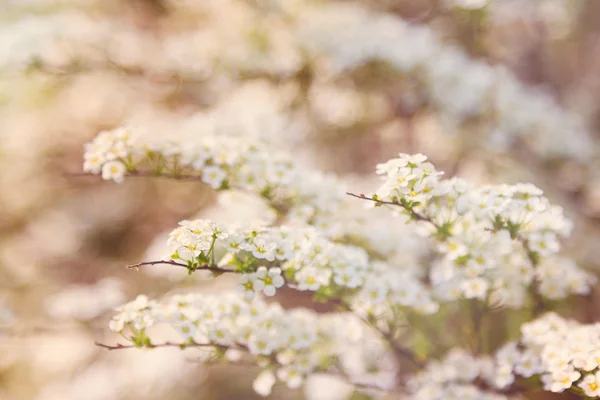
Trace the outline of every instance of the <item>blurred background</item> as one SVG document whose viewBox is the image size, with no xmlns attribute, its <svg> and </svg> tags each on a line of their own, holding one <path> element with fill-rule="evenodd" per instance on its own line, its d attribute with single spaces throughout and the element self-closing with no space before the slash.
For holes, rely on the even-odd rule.
<svg viewBox="0 0 600 400">
<path fill-rule="evenodd" d="M 0 400 L 255 399 L 250 386 L 256 372 L 243 367 L 203 366 L 176 349 L 108 352 L 93 345 L 95 340 L 111 340 L 106 327 L 113 308 L 141 293 L 156 296 L 184 288 L 215 290 L 232 286 L 225 278 L 209 282 L 159 269 L 131 272 L 123 266 L 160 255 L 166 234 L 182 219 L 200 215 L 230 221 L 250 220 L 264 215 L 264 204 L 234 192 L 219 197 L 196 183 L 134 178 L 118 185 L 94 177 L 73 176 L 82 170 L 83 145 L 100 131 L 129 123 L 166 138 L 181 130 L 222 135 L 245 135 L 292 152 L 301 164 L 343 176 L 355 192 L 372 185 L 375 166 L 401 152 L 427 154 L 441 171 L 480 182 L 507 183 L 526 181 L 536 184 L 575 221 L 575 229 L 566 251 L 587 269 L 598 270 L 600 221 L 600 2 L 593 0 L 0 0 Z M 335 398 L 318 390 L 291 391 L 277 386 L 272 398 Z M 599 315 L 593 303 L 575 307 L 580 318 L 592 321 Z"/>
</svg>

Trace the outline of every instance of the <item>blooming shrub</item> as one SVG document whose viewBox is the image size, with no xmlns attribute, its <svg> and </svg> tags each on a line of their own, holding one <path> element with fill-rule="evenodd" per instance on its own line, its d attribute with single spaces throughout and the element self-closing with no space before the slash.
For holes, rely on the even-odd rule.
<svg viewBox="0 0 600 400">
<path fill-rule="evenodd" d="M 251 390 L 278 398 L 297 398 L 300 389 L 309 400 L 375 397 L 450 398 L 569 398 L 595 395 L 596 375 L 593 322 L 598 318 L 593 276 L 583 269 L 596 265 L 600 232 L 599 115 L 597 0 L 373 0 L 4 0 L 0 22 L 0 142 L 2 226 L 4 233 L 0 246 L 0 399 L 71 400 L 188 399 L 252 397 Z M 520 326 L 550 320 L 548 343 L 533 339 Z M 579 320 L 581 329 L 561 329 L 556 315 Z M 90 345 L 94 337 L 107 348 L 137 347 L 145 350 L 108 352 Z M 100 130 L 107 130 L 86 146 L 83 174 L 79 173 L 81 146 Z M 120 268 L 125 260 L 138 263 L 139 275 Z M 541 185 L 545 193 L 527 184 L 498 185 L 523 181 Z M 120 307 L 106 330 L 113 309 L 131 299 L 134 303 Z"/>
<path fill-rule="evenodd" d="M 248 360 L 260 370 L 252 388 L 259 394 L 268 395 L 277 381 L 297 389 L 313 375 L 323 373 L 343 379 L 357 390 L 373 394 L 400 391 L 415 399 L 503 399 L 539 388 L 554 392 L 570 391 L 592 397 L 597 397 L 600 333 L 596 326 L 567 321 L 548 311 L 556 301 L 571 295 L 588 295 L 597 279 L 560 253 L 561 241 L 570 235 L 573 223 L 532 184 L 478 186 L 459 178 L 447 178 L 421 154 L 403 154 L 375 167 L 383 182 L 373 195 L 345 193 L 341 181 L 298 166 L 291 158 L 240 138 L 203 137 L 195 142 L 155 141 L 129 127 L 103 132 L 86 146 L 84 170 L 120 184 L 130 178 L 151 176 L 199 181 L 220 192 L 238 189 L 262 198 L 278 214 L 273 224 L 232 224 L 202 219 L 182 221 L 169 235 L 165 259 L 136 263 L 130 268 L 150 268 L 158 263 L 186 269 L 189 274 L 206 270 L 214 280 L 227 273 L 240 276 L 236 291 L 210 294 L 191 293 L 150 300 L 145 294 L 118 308 L 108 326 L 125 340 L 114 345 L 100 344 L 108 349 L 172 347 L 208 349 L 201 361 L 241 363 Z M 370 233 L 374 222 L 382 236 L 397 237 L 396 224 L 409 224 L 412 228 L 402 234 L 418 236 L 432 252 L 411 265 L 396 261 L 392 250 L 380 252 L 360 232 Z M 508 332 L 505 344 L 486 345 L 485 319 L 495 313 L 511 314 L 511 309 L 531 310 L 536 319 L 521 326 L 521 338 L 510 341 L 514 334 Z M 437 351 L 439 332 L 431 332 L 430 321 L 439 325 L 453 316 L 468 328 L 458 331 L 459 342 L 445 345 L 447 353 L 441 360 L 430 359 Z M 352 217 L 347 211 L 352 202 L 385 209 L 399 218 L 384 223 L 366 218 L 358 227 L 339 222 Z M 302 308 L 284 309 L 276 301 L 290 290 L 309 292 L 313 302 L 330 304 L 333 312 L 321 313 Z M 152 333 L 157 326 L 169 326 L 179 339 L 164 342 Z"/>
</svg>

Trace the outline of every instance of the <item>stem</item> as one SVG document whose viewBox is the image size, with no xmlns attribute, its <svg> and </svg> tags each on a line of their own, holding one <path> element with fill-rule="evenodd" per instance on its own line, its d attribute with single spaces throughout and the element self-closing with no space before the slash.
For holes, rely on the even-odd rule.
<svg viewBox="0 0 600 400">
<path fill-rule="evenodd" d="M 213 234 L 212 242 L 208 252 L 209 255 L 210 253 L 211 259 L 211 265 L 212 267 L 216 267 L 214 250 L 214 246 L 216 241 L 216 236 Z"/>
<path fill-rule="evenodd" d="M 153 265 L 157 265 L 166 264 L 180 267 L 188 269 L 188 265 L 176 261 L 170 260 L 159 260 L 155 261 L 150 261 L 140 262 L 135 264 L 127 265 L 127 269 L 138 269 L 143 266 Z M 198 266 L 193 269 L 196 270 L 204 270 L 221 273 L 239 273 L 233 270 L 230 270 L 217 267 L 213 267 L 209 265 L 201 265 L 203 266 Z"/>
<path fill-rule="evenodd" d="M 344 303 L 340 302 L 337 304 L 347 311 L 351 313 L 360 319 L 364 323 L 380 335 L 383 340 L 388 343 L 390 347 L 399 358 L 403 358 L 409 361 L 413 364 L 419 368 L 425 367 L 425 363 L 419 360 L 417 356 L 412 350 L 402 347 L 398 346 L 389 332 L 386 332 L 379 329 L 367 319 L 353 312 L 350 306 Z"/>
<path fill-rule="evenodd" d="M 481 351 L 481 340 L 482 336 L 481 332 L 483 312 L 479 308 L 478 301 L 474 300 L 469 301 L 470 305 L 470 318 L 472 322 L 472 338 L 473 342 L 471 346 L 473 355 L 478 356 Z"/>
<path fill-rule="evenodd" d="M 158 173 L 155 171 L 131 171 L 126 174 L 127 177 L 143 177 L 163 178 L 176 180 L 189 181 L 196 181 L 203 182 L 202 177 L 198 175 L 184 174 Z M 70 177 L 98 177 L 98 174 L 87 173 L 65 173 L 65 176 Z"/>
<path fill-rule="evenodd" d="M 350 192 L 347 192 L 346 194 L 353 197 L 374 202 L 378 204 L 383 204 L 401 207 L 408 212 L 413 219 L 420 221 L 424 221 L 429 223 L 433 225 L 437 229 L 441 228 L 430 218 L 424 215 L 417 212 L 411 207 L 407 207 L 402 204 L 397 202 L 385 201 L 372 198 L 368 197 L 363 194 L 358 195 Z"/>
<path fill-rule="evenodd" d="M 212 343 L 198 343 L 194 342 L 188 343 L 178 343 L 164 342 L 166 343 L 154 344 L 146 344 L 141 347 L 148 348 L 173 347 L 178 347 L 182 349 L 189 347 L 210 347 L 217 348 L 225 350 L 230 349 L 234 349 L 239 350 L 245 348 L 239 347 L 241 348 L 236 347 L 226 346 L 221 345 Z M 116 344 L 117 345 L 109 345 L 95 341 L 94 343 L 96 346 L 104 348 L 110 351 L 116 350 L 127 349 L 140 348 L 140 346 Z"/>
</svg>

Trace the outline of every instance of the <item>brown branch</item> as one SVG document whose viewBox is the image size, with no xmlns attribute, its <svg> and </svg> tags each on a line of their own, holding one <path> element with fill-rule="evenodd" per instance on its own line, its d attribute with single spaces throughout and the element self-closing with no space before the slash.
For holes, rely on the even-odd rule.
<svg viewBox="0 0 600 400">
<path fill-rule="evenodd" d="M 159 178 L 187 181 L 196 181 L 203 182 L 200 175 L 177 174 L 169 173 L 158 173 L 151 171 L 130 171 L 125 174 L 126 177 Z M 66 177 L 99 177 L 99 174 L 95 174 L 86 172 L 80 173 L 67 172 L 63 175 Z"/>
<path fill-rule="evenodd" d="M 426 366 L 423 362 L 419 360 L 417 356 L 412 350 L 402 347 L 398 346 L 392 336 L 388 333 L 383 331 L 378 328 L 367 319 L 355 313 L 349 305 L 341 301 L 335 303 L 343 309 L 351 313 L 360 319 L 364 323 L 373 330 L 378 333 L 385 342 L 389 345 L 392 350 L 399 358 L 403 358 L 409 361 L 419 368 Z"/>
<path fill-rule="evenodd" d="M 141 262 L 134 264 L 127 265 L 126 268 L 131 269 L 138 269 L 143 266 L 156 265 L 166 264 L 167 265 L 171 265 L 188 269 L 192 269 L 194 271 L 199 270 L 203 270 L 220 273 L 237 273 L 236 271 L 217 267 L 213 267 L 207 264 L 200 266 L 190 267 L 186 264 L 171 260 L 159 260 L 155 261 L 149 261 Z"/>
<path fill-rule="evenodd" d="M 232 346 L 222 345 L 211 343 L 199 343 L 195 342 L 189 343 L 180 343 L 182 344 L 168 342 L 156 344 L 149 344 L 142 346 L 117 344 L 115 345 L 110 345 L 95 341 L 94 344 L 109 351 L 129 349 L 140 348 L 158 348 L 177 347 L 183 350 L 187 348 L 204 348 L 208 347 L 221 349 L 222 350 L 241 350 L 249 353 L 249 349 L 245 346 L 241 345 Z M 347 379 L 349 383 L 358 389 L 370 390 L 374 390 L 382 392 L 390 392 L 390 391 L 377 386 L 359 383 L 352 383 L 349 377 L 343 373 L 338 373 L 326 370 L 322 370 L 321 372 Z M 258 364 L 240 364 L 235 362 L 231 362 L 231 365 L 254 367 L 258 367 Z M 277 361 L 274 353 L 269 359 L 274 363 L 280 365 Z M 209 361 L 201 363 L 215 366 L 216 363 Z"/>
<path fill-rule="evenodd" d="M 210 347 L 217 348 L 225 350 L 229 349 L 244 350 L 244 347 L 237 347 L 227 346 L 211 343 L 198 343 L 194 342 L 190 343 L 174 343 L 168 342 L 156 344 L 146 344 L 142 346 L 117 344 L 115 345 L 110 345 L 95 341 L 94 344 L 99 347 L 106 349 L 110 351 L 117 350 L 139 348 L 150 348 L 173 347 L 177 347 L 183 349 L 190 347 Z"/>
<path fill-rule="evenodd" d="M 350 192 L 348 192 L 345 194 L 359 199 L 371 201 L 377 204 L 383 204 L 395 206 L 400 207 L 407 211 L 413 219 L 420 221 L 424 221 L 429 223 L 433 225 L 436 229 L 440 228 L 432 219 L 424 215 L 417 212 L 412 208 L 407 207 L 400 203 L 396 202 L 379 200 L 374 198 L 368 197 L 363 194 L 358 195 Z"/>
<path fill-rule="evenodd" d="M 546 310 L 546 304 L 543 297 L 541 295 L 538 290 L 538 281 L 534 279 L 533 287 L 531 293 L 533 297 L 534 302 L 534 306 L 533 310 L 534 316 L 538 316 L 544 311 Z M 538 266 L 539 260 L 534 252 L 530 249 L 529 244 L 529 240 L 521 234 L 517 233 L 513 238 L 519 242 L 520 242 L 527 255 L 527 257 L 534 268 Z M 496 234 L 500 229 L 486 228 L 486 230 Z M 505 230 L 505 228 L 501 228 Z"/>
</svg>

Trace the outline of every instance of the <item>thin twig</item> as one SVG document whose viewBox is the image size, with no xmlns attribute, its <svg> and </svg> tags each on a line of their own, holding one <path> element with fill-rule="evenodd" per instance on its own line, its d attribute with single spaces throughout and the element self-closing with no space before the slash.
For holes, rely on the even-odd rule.
<svg viewBox="0 0 600 400">
<path fill-rule="evenodd" d="M 201 348 L 208 347 L 217 348 L 223 350 L 240 350 L 249 352 L 249 349 L 245 346 L 240 345 L 234 346 L 229 346 L 210 343 L 198 343 L 194 342 L 181 344 L 168 342 L 156 344 L 149 344 L 142 346 L 115 344 L 117 345 L 109 345 L 96 341 L 94 344 L 109 351 L 129 349 L 140 348 L 157 348 L 176 347 L 183 350 L 187 348 Z M 370 390 L 374 390 L 382 392 L 390 392 L 390 391 L 377 386 L 359 383 L 353 383 L 349 381 L 349 383 L 358 389 Z M 332 373 L 331 371 L 323 370 L 322 372 L 335 376 L 338 376 L 349 380 L 348 376 L 341 373 Z M 251 367 L 259 365 L 255 364 L 239 364 L 235 362 L 231 362 L 230 365 L 238 365 Z M 281 365 L 276 361 L 276 357 L 273 356 L 269 358 L 273 363 Z M 219 363 L 209 362 L 202 362 L 203 364 L 212 365 L 216 365 Z"/>
<path fill-rule="evenodd" d="M 409 212 L 410 216 L 416 220 L 423 221 L 427 222 L 431 224 L 437 229 L 440 227 L 430 218 L 424 215 L 417 212 L 412 208 L 407 207 L 402 204 L 397 202 L 385 201 L 377 199 L 372 198 L 364 195 L 365 194 L 356 194 L 349 192 L 345 194 L 359 199 L 366 200 L 374 202 L 378 204 L 383 204 L 395 206 L 400 207 Z"/>
<path fill-rule="evenodd" d="M 156 344 L 146 344 L 142 346 L 117 344 L 115 345 L 110 345 L 95 341 L 94 343 L 96 346 L 104 348 L 110 351 L 117 350 L 139 348 L 149 348 L 172 347 L 177 347 L 183 349 L 190 347 L 210 347 L 217 348 L 225 350 L 229 349 L 244 350 L 244 347 L 237 347 L 227 346 L 211 343 L 198 343 L 194 342 L 190 343 L 174 343 L 168 342 Z"/>
<path fill-rule="evenodd" d="M 344 309 L 357 317 L 364 323 L 379 334 L 385 342 L 387 342 L 396 355 L 402 358 L 406 359 L 421 369 L 425 364 L 417 358 L 416 354 L 412 350 L 402 347 L 398 346 L 392 336 L 388 333 L 383 331 L 378 328 L 367 319 L 355 313 L 350 306 L 342 302 L 338 302 L 337 304 Z"/>
<path fill-rule="evenodd" d="M 540 294 L 538 288 L 539 282 L 534 280 L 533 287 L 531 292 L 533 297 L 534 302 L 534 306 L 533 311 L 534 316 L 538 316 L 546 310 L 546 304 L 543 297 Z M 526 253 L 529 260 L 531 264 L 534 268 L 538 266 L 539 260 L 531 249 L 529 245 L 529 240 L 521 234 L 517 233 L 514 239 L 521 243 L 522 246 Z M 486 228 L 486 230 L 495 233 L 499 231 L 499 229 Z"/>
<path fill-rule="evenodd" d="M 131 171 L 126 173 L 125 177 L 159 178 L 163 178 L 175 180 L 190 181 L 196 181 L 203 182 L 200 175 L 179 174 L 167 173 L 158 173 L 151 171 Z M 71 172 L 68 172 L 63 175 L 66 177 L 98 177 L 100 175 L 86 172 L 79 172 L 75 173 Z"/>
<path fill-rule="evenodd" d="M 238 273 L 236 271 L 217 267 L 213 267 L 207 264 L 201 266 L 191 267 L 186 264 L 171 260 L 159 260 L 155 261 L 149 261 L 141 262 L 134 264 L 127 265 L 126 268 L 131 269 L 138 269 L 143 266 L 156 265 L 166 264 L 193 270 L 194 271 L 203 270 L 220 273 Z"/>
</svg>

